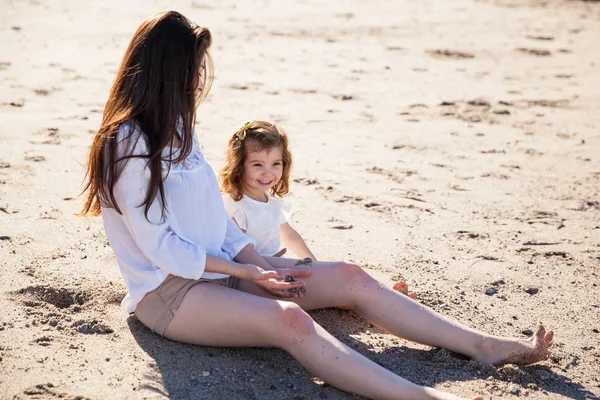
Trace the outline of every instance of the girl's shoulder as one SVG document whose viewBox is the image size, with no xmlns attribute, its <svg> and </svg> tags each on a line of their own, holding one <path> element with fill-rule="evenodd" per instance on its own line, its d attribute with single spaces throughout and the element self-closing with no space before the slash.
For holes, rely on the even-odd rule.
<svg viewBox="0 0 600 400">
<path fill-rule="evenodd" d="M 269 198 L 269 202 L 279 205 L 283 204 L 287 202 L 284 198 L 279 196 L 280 195 L 274 195 L 270 193 L 267 193 L 267 197 Z"/>
<path fill-rule="evenodd" d="M 226 205 L 237 203 L 233 199 L 230 194 L 226 193 L 221 193 L 223 201 Z"/>
<path fill-rule="evenodd" d="M 269 201 L 272 202 L 274 207 L 277 207 L 280 215 L 280 223 L 287 222 L 291 218 L 292 214 L 292 206 L 291 202 L 282 197 L 275 195 L 267 194 L 269 197 Z"/>
<path fill-rule="evenodd" d="M 224 205 L 226 210 L 230 215 L 236 211 L 243 209 L 243 208 L 240 203 L 241 202 L 236 201 L 232 198 L 230 194 L 226 193 L 222 193 L 222 197 Z"/>
<path fill-rule="evenodd" d="M 227 213 L 229 217 L 233 218 L 242 231 L 247 229 L 247 225 L 246 212 L 244 208 L 240 202 L 236 202 L 229 194 L 222 194 L 224 206 Z"/>
</svg>

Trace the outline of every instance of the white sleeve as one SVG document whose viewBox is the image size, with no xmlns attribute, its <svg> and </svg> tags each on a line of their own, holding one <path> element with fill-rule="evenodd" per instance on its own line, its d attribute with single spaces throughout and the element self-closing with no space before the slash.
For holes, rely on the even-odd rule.
<svg viewBox="0 0 600 400">
<path fill-rule="evenodd" d="M 282 224 L 288 222 L 292 215 L 292 204 L 289 202 L 283 199 L 277 199 L 279 200 L 280 208 L 280 214 L 279 223 Z"/>
<path fill-rule="evenodd" d="M 243 230 L 247 230 L 247 221 L 245 213 L 242 207 L 240 207 L 239 203 L 235 201 L 228 195 L 223 197 L 224 204 L 227 214 L 232 218 L 234 218 L 239 228 Z"/>
<path fill-rule="evenodd" d="M 114 188 L 114 196 L 122 214 L 123 220 L 140 250 L 154 265 L 171 274 L 189 279 L 199 279 L 204 273 L 206 262 L 206 251 L 197 244 L 179 237 L 171 228 L 169 222 L 169 213 L 165 210 L 165 215 L 161 219 L 161 206 L 160 195 L 155 198 L 148 211 L 148 220 L 145 215 L 145 206 L 141 205 L 145 198 L 147 189 L 150 179 L 150 172 L 146 165 L 147 159 L 133 158 L 127 160 L 124 168 Z M 136 155 L 141 153 L 135 150 Z M 141 137 L 139 142 L 144 141 Z"/>
<path fill-rule="evenodd" d="M 255 245 L 254 240 L 250 237 L 242 232 L 238 226 L 232 219 L 228 218 L 227 221 L 227 229 L 225 239 L 222 248 L 231 258 L 233 260 L 241 250 L 249 244 Z"/>
</svg>

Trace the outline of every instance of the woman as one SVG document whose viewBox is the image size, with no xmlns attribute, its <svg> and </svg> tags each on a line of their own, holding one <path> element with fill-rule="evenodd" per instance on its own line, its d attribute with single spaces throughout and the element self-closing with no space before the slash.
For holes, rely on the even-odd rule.
<svg viewBox="0 0 600 400">
<path fill-rule="evenodd" d="M 208 93 L 212 72 L 209 54 L 211 35 L 207 29 L 195 25 L 177 12 L 165 12 L 145 20 L 135 33 L 125 55 L 106 105 L 101 126 L 95 138 L 90 152 L 86 183 L 87 199 L 81 215 L 102 215 L 106 234 L 118 261 L 128 292 L 122 304 L 126 312 L 134 312 L 143 324 L 169 339 L 206 346 L 273 346 L 285 349 L 313 373 L 338 388 L 372 398 L 391 399 L 449 399 L 455 396 L 413 384 L 378 365 L 338 341 L 314 321 L 305 311 L 325 307 L 342 307 L 354 309 L 374 324 L 400 337 L 432 346 L 444 347 L 486 363 L 531 363 L 547 358 L 553 335 L 540 327 L 530 341 L 490 336 L 446 319 L 431 310 L 383 286 L 356 265 L 346 262 L 298 264 L 296 260 L 258 256 L 250 240 L 226 214 L 215 175 L 202 156 L 193 128 L 196 107 Z M 285 274 L 297 278 L 295 282 L 284 282 Z M 296 287 L 305 287 L 307 294 L 300 290 L 288 291 Z"/>
</svg>

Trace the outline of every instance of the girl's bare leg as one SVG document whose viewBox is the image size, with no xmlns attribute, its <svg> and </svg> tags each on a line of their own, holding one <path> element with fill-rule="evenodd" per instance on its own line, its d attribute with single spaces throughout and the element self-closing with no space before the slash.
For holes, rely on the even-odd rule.
<svg viewBox="0 0 600 400">
<path fill-rule="evenodd" d="M 328 307 L 350 307 L 354 309 L 374 324 L 391 333 L 406 339 L 431 346 L 442 347 L 465 355 L 484 363 L 498 363 L 507 362 L 527 364 L 536 362 L 547 358 L 553 335 L 551 331 L 547 333 L 542 325 L 530 340 L 497 337 L 483 333 L 446 318 L 421 304 L 382 285 L 356 265 L 347 263 L 331 263 L 313 262 L 312 275 L 305 279 L 308 293 L 304 298 L 287 299 L 296 303 L 306 310 Z M 272 257 L 266 259 L 275 267 L 293 267 L 297 260 Z M 252 282 L 242 281 L 241 290 L 264 296 L 270 296 Z"/>
<path fill-rule="evenodd" d="M 217 285 L 202 284 L 192 287 L 187 293 L 173 319 L 165 331 L 165 336 L 170 339 L 188 343 L 211 346 L 274 346 L 282 348 L 290 353 L 306 368 L 330 384 L 344 390 L 377 399 L 460 399 L 458 397 L 416 385 L 392 373 L 341 343 L 327 332 L 297 305 L 290 302 L 264 298 Z"/>
</svg>

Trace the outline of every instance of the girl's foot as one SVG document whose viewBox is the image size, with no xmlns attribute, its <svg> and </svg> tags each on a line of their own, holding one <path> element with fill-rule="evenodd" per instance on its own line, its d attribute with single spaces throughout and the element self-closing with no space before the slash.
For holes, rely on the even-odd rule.
<svg viewBox="0 0 600 400">
<path fill-rule="evenodd" d="M 494 338 L 484 345 L 483 357 L 477 358 L 477 361 L 487 364 L 504 364 L 508 363 L 525 365 L 535 363 L 547 359 L 551 353 L 549 349 L 553 342 L 553 331 L 546 332 L 544 326 L 540 324 L 536 329 L 535 334 L 529 339 L 516 339 Z"/>
</svg>

